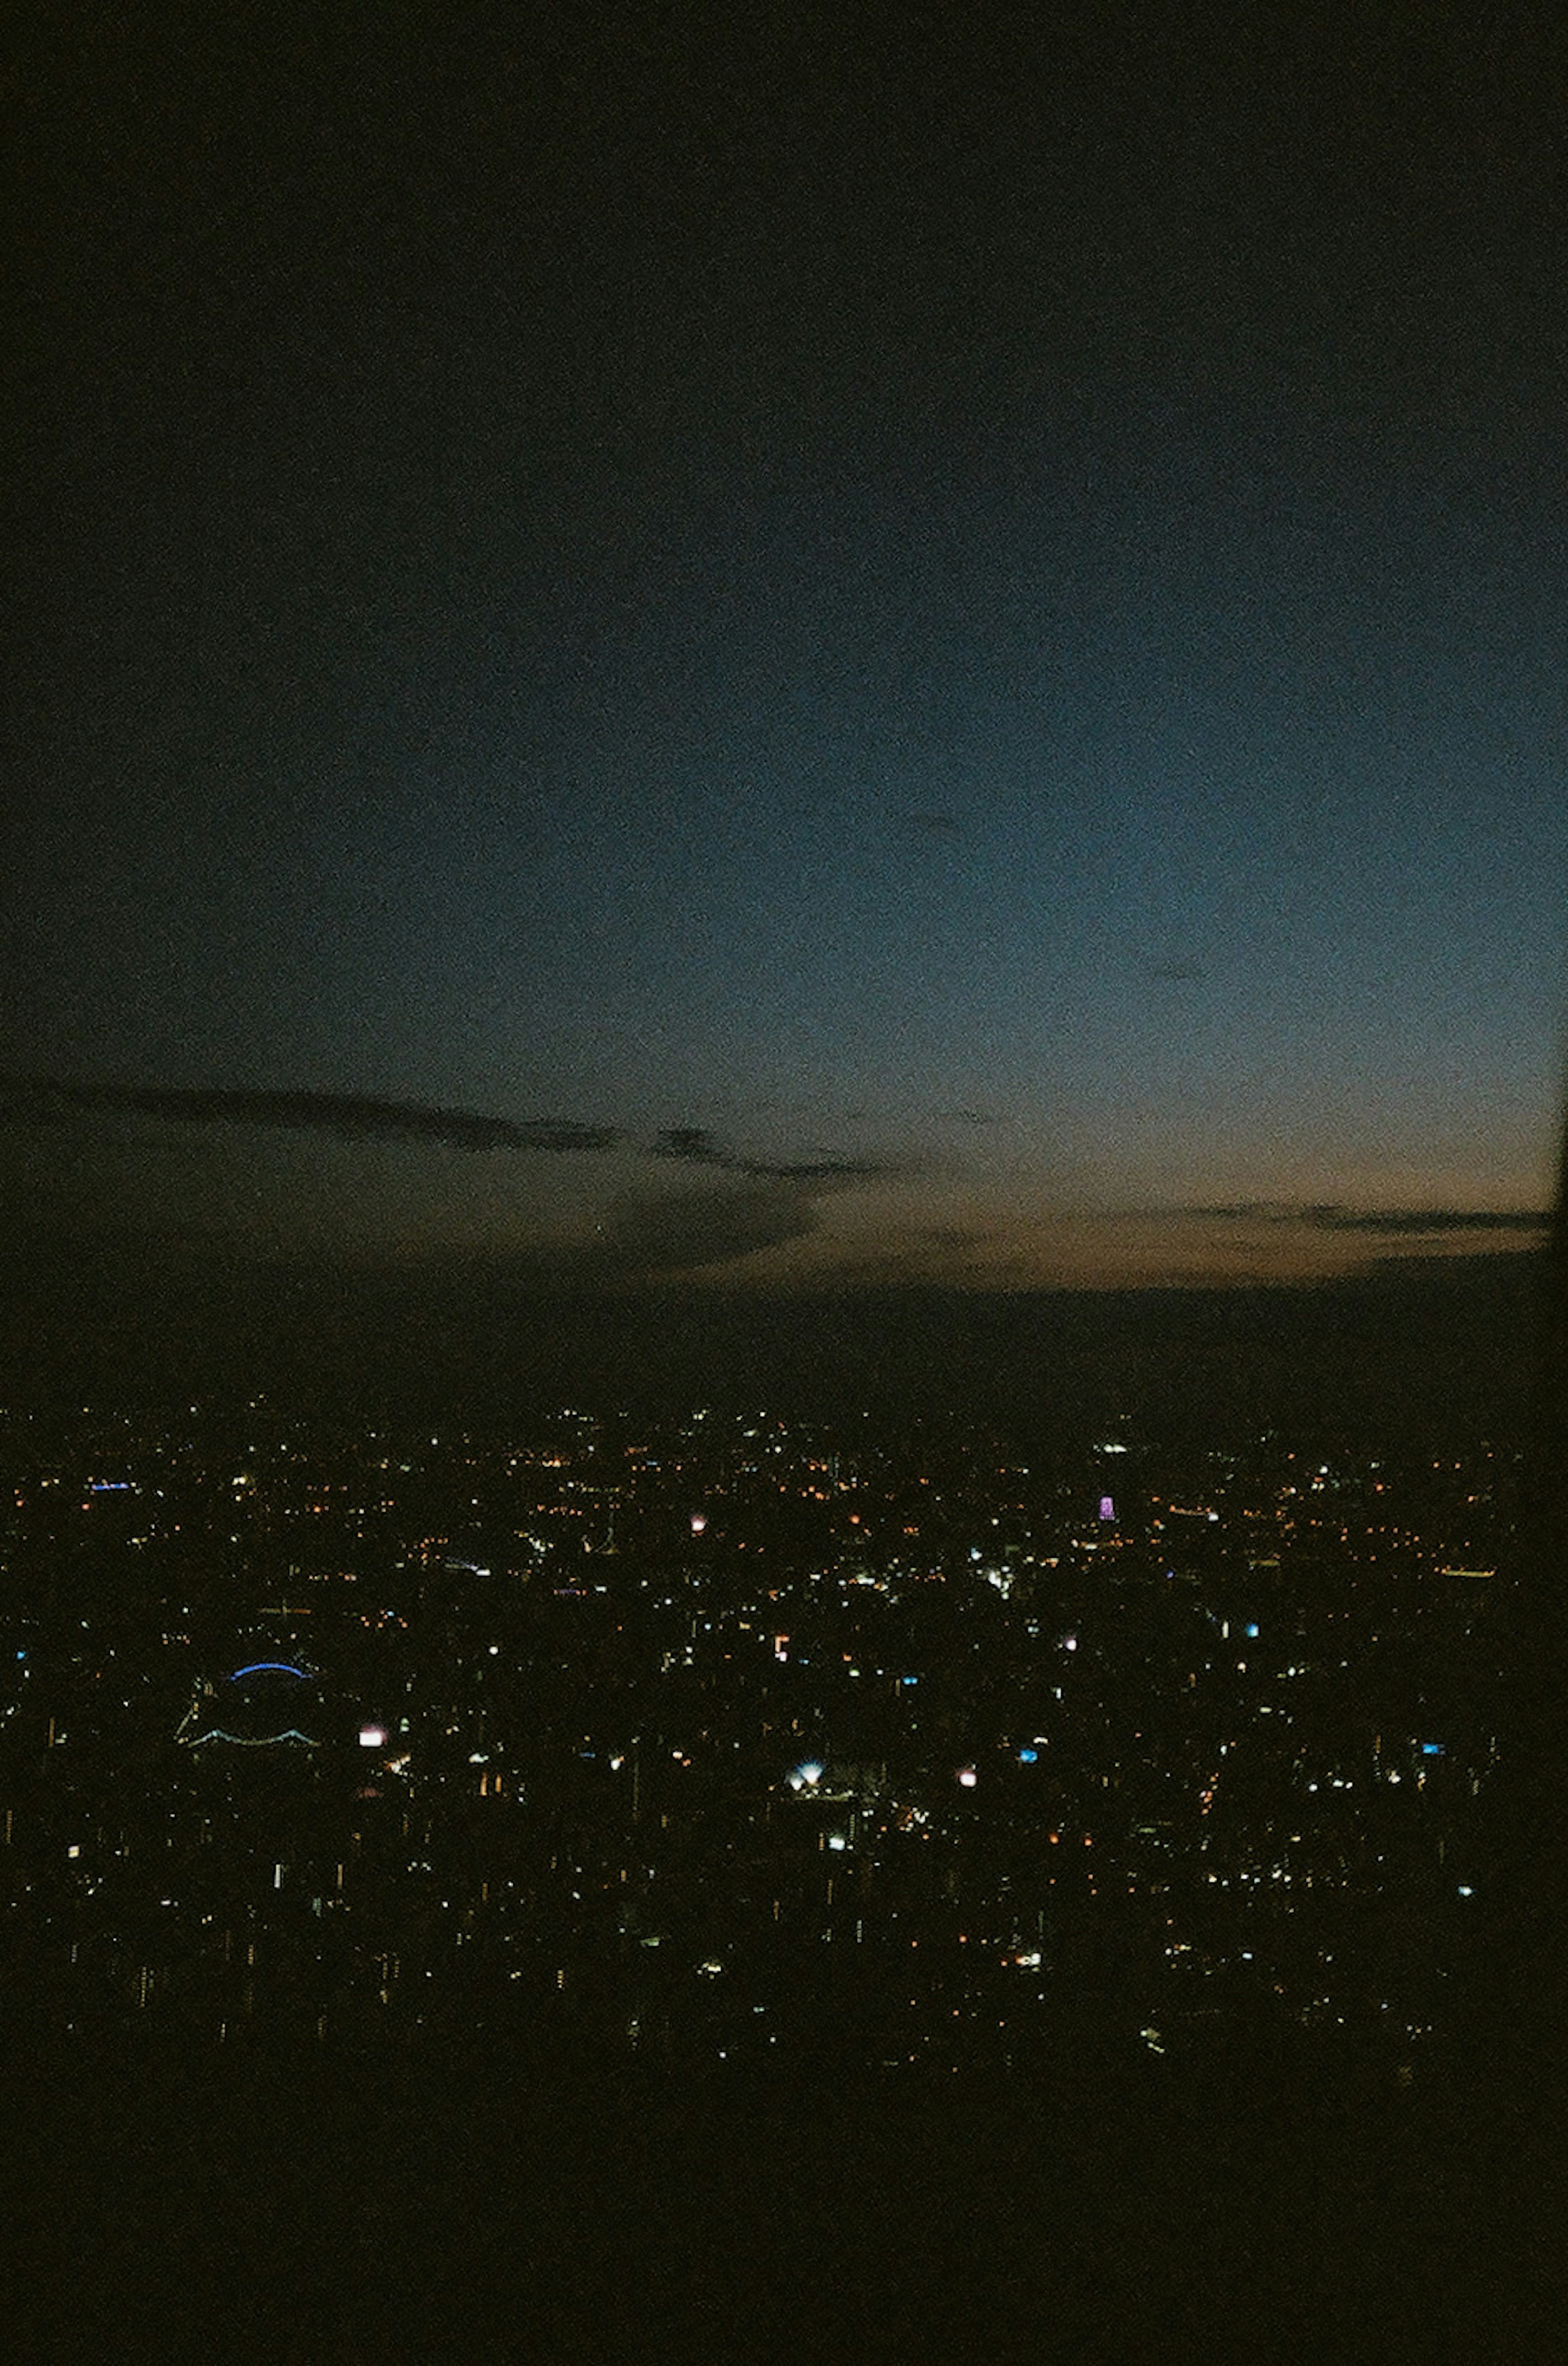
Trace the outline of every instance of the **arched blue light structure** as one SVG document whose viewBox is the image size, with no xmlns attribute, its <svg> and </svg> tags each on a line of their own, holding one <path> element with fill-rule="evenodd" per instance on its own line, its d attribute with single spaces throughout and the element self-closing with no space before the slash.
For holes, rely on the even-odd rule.
<svg viewBox="0 0 1568 2366">
<path fill-rule="evenodd" d="M 191 1747 L 221 1742 L 246 1749 L 264 1749 L 283 1744 L 299 1744 L 314 1751 L 320 1736 L 307 1729 L 321 1712 L 319 1677 L 314 1670 L 284 1661 L 260 1661 L 242 1664 L 216 1684 L 204 1685 L 176 1730 L 175 1741 Z"/>
</svg>

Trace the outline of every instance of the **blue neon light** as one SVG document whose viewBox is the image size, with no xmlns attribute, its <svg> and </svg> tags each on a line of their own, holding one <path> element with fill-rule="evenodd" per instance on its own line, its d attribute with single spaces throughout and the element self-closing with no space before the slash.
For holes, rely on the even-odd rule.
<svg viewBox="0 0 1568 2366">
<path fill-rule="evenodd" d="M 1037 1763 L 1038 1752 L 1031 1747 L 1020 1748 L 1017 1754 L 1020 1762 L 1025 1763 Z"/>
<path fill-rule="evenodd" d="M 251 1663 L 233 1672 L 227 1681 L 232 1682 L 253 1673 L 284 1673 L 304 1681 L 309 1681 L 308 1673 L 290 1663 L 275 1662 Z"/>
</svg>

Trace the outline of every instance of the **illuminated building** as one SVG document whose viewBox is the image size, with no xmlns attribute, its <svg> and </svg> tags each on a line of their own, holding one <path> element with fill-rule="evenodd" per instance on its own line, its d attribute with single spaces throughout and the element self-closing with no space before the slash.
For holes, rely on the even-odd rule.
<svg viewBox="0 0 1568 2366">
<path fill-rule="evenodd" d="M 216 1684 L 205 1681 L 176 1731 L 175 1740 L 190 1748 L 216 1742 L 246 1748 L 298 1747 L 316 1749 L 320 1740 L 320 1701 L 317 1679 L 310 1671 L 291 1662 L 268 1661 L 247 1663 Z"/>
</svg>

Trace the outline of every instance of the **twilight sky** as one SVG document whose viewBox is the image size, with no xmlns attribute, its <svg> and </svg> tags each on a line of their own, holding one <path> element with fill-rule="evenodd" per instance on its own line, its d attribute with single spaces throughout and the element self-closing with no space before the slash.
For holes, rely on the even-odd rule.
<svg viewBox="0 0 1568 2366">
<path fill-rule="evenodd" d="M 1381 1259 L 1528 1245 L 1548 1193 L 1562 1044 L 1568 871 L 1564 670 L 1568 22 L 1556 11 L 1327 10 L 1126 8 L 870 12 L 531 6 L 345 8 L 328 32 L 242 2 L 219 13 L 43 11 L 17 83 L 28 236 L 12 414 L 20 457 L 1 980 L 0 1181 L 27 1260 L 122 1245 L 162 1271 L 214 1258 L 489 1273 L 551 1283 L 946 1281 L 987 1288 L 1312 1279 Z"/>
</svg>

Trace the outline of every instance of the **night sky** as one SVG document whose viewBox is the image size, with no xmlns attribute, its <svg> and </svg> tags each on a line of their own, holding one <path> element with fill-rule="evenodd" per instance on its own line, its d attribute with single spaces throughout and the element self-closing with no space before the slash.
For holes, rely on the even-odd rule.
<svg viewBox="0 0 1568 2366">
<path fill-rule="evenodd" d="M 244 4 L 215 12 L 42 10 L 15 78 L 25 253 L 12 384 L 9 787 L 0 896 L 0 1172 L 13 1276 L 44 1328 L 105 1319 L 81 1276 L 115 1268 L 154 1301 L 207 1273 L 461 1276 L 465 1290 L 1016 1290 L 1312 1280 L 1398 1261 L 1528 1248 L 1549 1194 L 1564 1019 L 1568 23 L 1560 11 L 1118 7 L 899 11 L 489 6 L 343 8 L 327 27 Z"/>
</svg>

